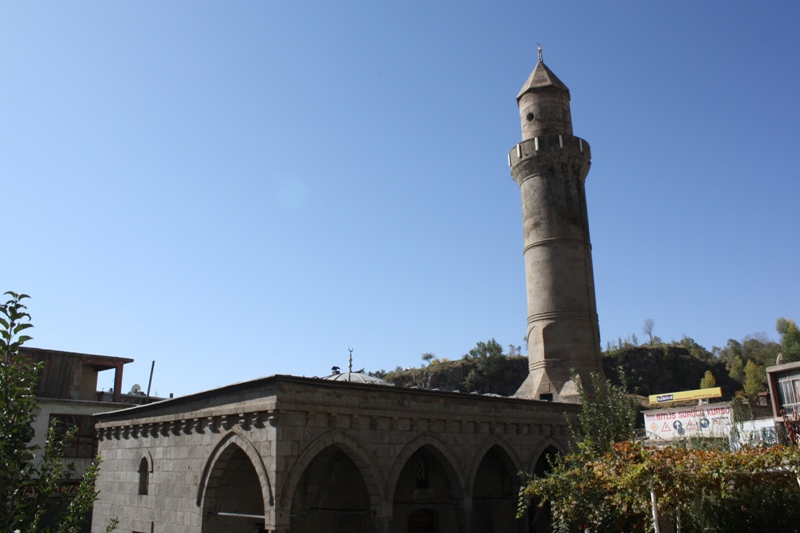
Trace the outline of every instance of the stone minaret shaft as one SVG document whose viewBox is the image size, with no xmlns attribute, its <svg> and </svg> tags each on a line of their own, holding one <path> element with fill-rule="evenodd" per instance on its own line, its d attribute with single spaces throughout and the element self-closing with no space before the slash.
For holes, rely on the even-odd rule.
<svg viewBox="0 0 800 533">
<path fill-rule="evenodd" d="M 575 384 L 570 380 L 570 370 L 574 369 L 587 384 L 589 372 L 602 372 L 599 333 L 584 182 L 590 168 L 591 152 L 587 142 L 573 135 L 569 90 L 543 63 L 540 50 L 539 61 L 517 97 L 522 126 L 522 141 L 509 154 L 510 172 L 521 189 L 528 313 L 527 336 L 530 375 L 515 395 L 523 398 L 573 402 L 577 400 Z"/>
</svg>

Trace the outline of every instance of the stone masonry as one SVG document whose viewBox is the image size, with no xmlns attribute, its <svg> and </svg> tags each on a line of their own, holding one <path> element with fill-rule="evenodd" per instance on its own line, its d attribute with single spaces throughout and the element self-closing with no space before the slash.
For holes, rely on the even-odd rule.
<svg viewBox="0 0 800 533">
<path fill-rule="evenodd" d="M 602 372 L 584 182 L 590 166 L 590 145 L 572 134 L 568 88 L 544 64 L 540 59 L 518 97 L 524 140 L 509 153 L 510 172 L 521 188 L 528 305 L 529 376 L 514 398 L 401 388 L 358 374 L 339 375 L 335 380 L 274 376 L 98 416 L 99 454 L 103 456 L 92 533 L 102 533 L 108 520 L 119 518 L 119 531 L 138 533 L 430 533 L 538 533 L 549 531 L 547 512 L 515 518 L 521 471 L 541 473 L 549 466 L 548 457 L 566 451 L 571 437 L 567 417 L 574 419 L 579 407 L 573 403 L 577 392 L 568 372 Z"/>
<path fill-rule="evenodd" d="M 585 381 L 590 372 L 602 373 L 599 328 L 596 306 L 587 209 L 584 182 L 590 168 L 591 154 L 588 142 L 573 135 L 569 90 L 543 62 L 540 48 L 539 61 L 517 97 L 521 120 L 523 141 L 512 149 L 508 159 L 513 179 L 521 186 L 528 313 L 527 337 L 530 374 L 515 396 L 526 398 L 572 402 L 577 401 L 577 391 L 569 372 L 574 369 Z"/>
<path fill-rule="evenodd" d="M 399 388 L 284 376 L 276 376 L 98 416 L 99 450 L 104 460 L 97 488 L 101 493 L 94 510 L 93 533 L 102 533 L 109 518 L 119 517 L 119 531 L 184 533 L 276 531 L 371 531 L 384 533 L 415 531 L 415 520 L 435 521 L 440 531 L 483 532 L 482 523 L 495 523 L 494 531 L 536 531 L 530 519 L 514 520 L 519 471 L 541 470 L 548 454 L 565 452 L 570 437 L 564 411 L 575 412 L 578 406 L 487 396 Z M 344 494 L 356 494 L 359 501 L 347 501 Z M 299 502 L 314 499 L 319 503 L 302 506 Z M 335 491 L 339 478 L 345 483 Z"/>
</svg>

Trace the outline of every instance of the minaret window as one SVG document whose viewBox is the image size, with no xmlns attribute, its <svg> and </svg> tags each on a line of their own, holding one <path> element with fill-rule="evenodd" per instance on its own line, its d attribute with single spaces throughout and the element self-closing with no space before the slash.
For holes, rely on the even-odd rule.
<svg viewBox="0 0 800 533">
<path fill-rule="evenodd" d="M 535 117 L 534 113 L 530 112 L 526 114 L 526 120 L 529 121 L 529 122 L 534 120 L 535 118 Z"/>
</svg>

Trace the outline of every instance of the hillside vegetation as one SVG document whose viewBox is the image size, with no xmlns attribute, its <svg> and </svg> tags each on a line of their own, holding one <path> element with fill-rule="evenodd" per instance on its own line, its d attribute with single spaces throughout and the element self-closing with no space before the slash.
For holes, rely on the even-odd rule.
<svg viewBox="0 0 800 533">
<path fill-rule="evenodd" d="M 754 401 L 759 392 L 767 390 L 765 368 L 775 364 L 778 353 L 782 354 L 782 362 L 800 361 L 800 331 L 793 320 L 781 318 L 777 322 L 776 329 L 780 336 L 780 342 L 771 341 L 762 333 L 747 336 L 740 341 L 729 339 L 724 348 L 713 347 L 710 351 L 687 336 L 676 342 L 666 343 L 653 334 L 654 322 L 646 321 L 643 329 L 649 340 L 641 345 L 635 335 L 607 344 L 602 354 L 604 371 L 607 377 L 618 385 L 618 369 L 623 369 L 627 378 L 629 392 L 646 395 L 717 386 L 722 387 L 723 397 L 744 396 Z M 528 359 L 519 354 L 519 347 L 511 345 L 505 351 L 499 343 L 492 339 L 486 342 L 479 342 L 470 352 L 455 360 L 440 359 L 429 353 L 422 355 L 423 363 L 420 368 L 397 369 L 391 372 L 381 371 L 371 373 L 398 386 L 508 396 L 514 394 L 528 375 Z"/>
<path fill-rule="evenodd" d="M 494 369 L 483 368 L 477 360 L 466 359 L 438 362 L 423 368 L 414 368 L 386 373 L 382 378 L 398 386 L 466 392 L 491 393 L 507 396 L 513 395 L 528 375 L 528 357 L 501 355 L 493 364 Z"/>
</svg>

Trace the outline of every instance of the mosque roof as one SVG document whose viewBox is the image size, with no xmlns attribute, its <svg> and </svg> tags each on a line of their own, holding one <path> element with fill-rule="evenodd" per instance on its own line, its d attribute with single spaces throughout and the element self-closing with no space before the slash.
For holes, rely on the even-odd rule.
<svg viewBox="0 0 800 533">
<path fill-rule="evenodd" d="M 379 378 L 366 374 L 354 372 L 345 372 L 343 373 L 337 373 L 324 377 L 325 380 L 345 382 L 360 383 L 388 386 L 394 387 L 394 384 L 388 382 Z"/>
</svg>

